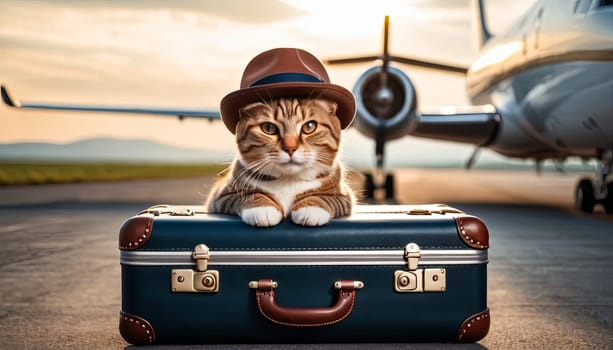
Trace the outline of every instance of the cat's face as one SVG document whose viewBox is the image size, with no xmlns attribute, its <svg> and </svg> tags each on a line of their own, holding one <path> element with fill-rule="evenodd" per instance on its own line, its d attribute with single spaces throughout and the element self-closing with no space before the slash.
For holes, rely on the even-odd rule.
<svg viewBox="0 0 613 350">
<path fill-rule="evenodd" d="M 267 103 L 258 102 L 243 107 L 240 111 L 240 118 L 237 126 L 236 137 L 238 147 L 243 165 L 256 173 L 276 177 L 287 175 L 294 175 L 304 178 L 313 178 L 331 171 L 338 152 L 341 132 L 339 118 L 335 115 L 337 105 L 330 100 L 316 98 L 314 99 L 280 98 Z"/>
</svg>

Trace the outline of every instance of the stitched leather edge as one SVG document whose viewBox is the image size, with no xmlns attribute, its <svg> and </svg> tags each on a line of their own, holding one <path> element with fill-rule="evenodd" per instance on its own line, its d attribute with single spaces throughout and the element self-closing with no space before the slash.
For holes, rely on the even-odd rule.
<svg viewBox="0 0 613 350">
<path fill-rule="evenodd" d="M 465 215 L 460 215 L 455 218 L 458 233 L 461 239 L 471 248 L 484 250 L 489 248 L 489 232 L 484 222 L 477 217 Z"/>
<path fill-rule="evenodd" d="M 490 317 L 489 308 L 484 311 L 471 316 L 464 321 L 459 330 L 457 336 L 457 341 L 469 343 L 470 342 L 476 342 L 484 338 L 488 334 L 490 326 Z"/>
<path fill-rule="evenodd" d="M 119 231 L 119 250 L 136 250 L 145 244 L 151 237 L 153 221 L 153 215 L 149 214 L 145 214 L 132 217 L 125 221 Z"/>
<path fill-rule="evenodd" d="M 128 342 L 132 344 L 138 345 L 151 344 L 155 342 L 155 333 L 151 324 L 143 318 L 120 311 L 120 315 L 119 330 L 122 337 Z"/>
</svg>

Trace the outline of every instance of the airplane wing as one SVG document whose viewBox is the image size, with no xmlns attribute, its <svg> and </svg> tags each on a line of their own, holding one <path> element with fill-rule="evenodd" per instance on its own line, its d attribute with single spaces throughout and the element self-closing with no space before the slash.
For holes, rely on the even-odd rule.
<svg viewBox="0 0 613 350">
<path fill-rule="evenodd" d="M 471 144 L 481 147 L 486 146 L 492 142 L 496 136 L 502 118 L 493 105 L 484 105 L 480 106 L 450 107 L 442 107 L 431 112 L 422 112 L 410 120 L 408 135 L 433 139 L 458 142 Z"/>
<path fill-rule="evenodd" d="M 218 110 L 196 109 L 141 108 L 139 107 L 115 107 L 105 106 L 83 105 L 71 104 L 49 103 L 40 103 L 20 102 L 12 99 L 7 89 L 4 85 L 0 85 L 1 93 L 3 102 L 8 106 L 13 108 L 28 109 L 56 110 L 63 111 L 109 112 L 116 113 L 144 114 L 162 116 L 175 116 L 182 120 L 185 118 L 202 118 L 212 120 L 220 119 L 220 114 Z"/>
<path fill-rule="evenodd" d="M 498 134 L 498 129 L 501 123 L 501 116 L 492 105 L 484 105 L 482 106 L 450 107 L 445 107 L 438 111 L 418 114 L 410 120 L 408 135 L 439 140 L 466 143 L 476 146 L 469 158 L 463 166 L 467 169 L 471 169 L 479 154 L 482 147 L 486 147 L 494 141 Z"/>
</svg>

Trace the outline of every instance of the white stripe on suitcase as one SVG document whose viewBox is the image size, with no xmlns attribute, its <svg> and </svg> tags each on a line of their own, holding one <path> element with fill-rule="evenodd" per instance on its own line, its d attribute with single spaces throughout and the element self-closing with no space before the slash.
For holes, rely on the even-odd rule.
<svg viewBox="0 0 613 350">
<path fill-rule="evenodd" d="M 273 251 L 252 251 L 248 250 L 234 251 L 217 251 L 211 250 L 208 264 L 212 266 L 252 266 L 283 266 L 306 265 L 312 266 L 321 265 L 406 265 L 407 261 L 404 257 L 404 250 L 295 250 Z M 169 265 L 196 265 L 192 257 L 192 251 L 122 251 L 120 253 L 120 263 L 126 265 L 164 266 Z M 488 262 L 488 250 L 476 250 L 466 249 L 448 250 L 428 249 L 421 251 L 421 256 L 419 260 L 419 265 L 466 265 L 483 264 Z"/>
</svg>

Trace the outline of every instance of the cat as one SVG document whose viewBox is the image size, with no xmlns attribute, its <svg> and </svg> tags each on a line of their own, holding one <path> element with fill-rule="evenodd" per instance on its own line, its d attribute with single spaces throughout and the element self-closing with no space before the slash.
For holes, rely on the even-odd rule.
<svg viewBox="0 0 613 350">
<path fill-rule="evenodd" d="M 236 129 L 237 155 L 223 178 L 215 183 L 207 200 L 206 207 L 209 212 L 237 215 L 246 223 L 252 226 L 266 227 L 276 225 L 289 215 L 295 224 L 306 226 L 318 226 L 327 224 L 331 218 L 350 215 L 356 197 L 345 180 L 345 170 L 338 157 L 341 140 L 341 126 L 336 114 L 337 104 L 325 98 L 277 98 L 267 102 L 259 102 L 248 104 L 239 110 L 240 117 Z"/>
</svg>

